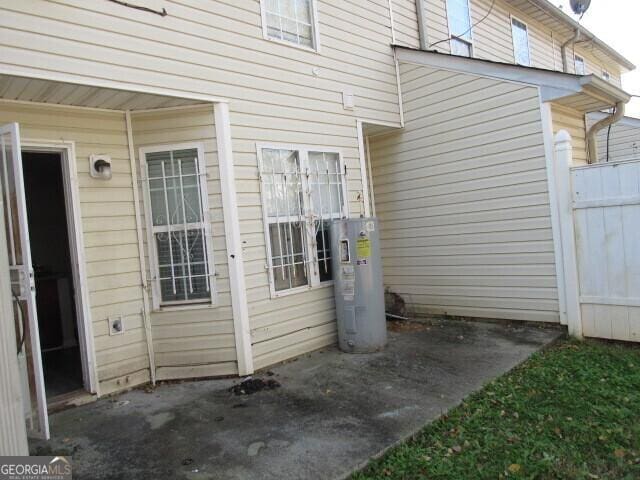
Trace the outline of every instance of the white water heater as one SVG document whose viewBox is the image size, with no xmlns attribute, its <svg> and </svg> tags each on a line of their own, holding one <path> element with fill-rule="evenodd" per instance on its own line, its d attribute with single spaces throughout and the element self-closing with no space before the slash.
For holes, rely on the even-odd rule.
<svg viewBox="0 0 640 480">
<path fill-rule="evenodd" d="M 331 226 L 332 265 L 335 281 L 334 285 L 338 328 L 339 344 L 341 350 L 351 353 L 364 353 L 378 351 L 384 348 L 387 338 L 382 268 L 380 251 L 378 222 L 376 218 L 336 219 Z"/>
</svg>

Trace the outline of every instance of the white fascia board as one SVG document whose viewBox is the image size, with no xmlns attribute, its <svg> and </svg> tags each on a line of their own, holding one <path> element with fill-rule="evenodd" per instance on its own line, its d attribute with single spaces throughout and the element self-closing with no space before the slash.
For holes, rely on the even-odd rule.
<svg viewBox="0 0 640 480">
<path fill-rule="evenodd" d="M 421 65 L 467 74 L 491 78 L 539 87 L 541 91 L 542 101 L 545 102 L 580 93 L 587 93 L 585 87 L 592 88 L 612 99 L 612 105 L 619 101 L 627 101 L 631 98 L 626 92 L 594 75 L 581 76 L 548 70 L 451 55 L 405 48 L 395 47 L 396 55 L 399 62 Z"/>
<path fill-rule="evenodd" d="M 543 70 L 511 64 L 506 64 L 458 56 L 400 48 L 396 48 L 397 57 L 400 62 L 428 66 L 446 70 L 509 81 L 541 87 L 548 87 L 569 92 L 573 94 L 578 93 L 582 90 L 579 76 L 557 72 Z"/>
<path fill-rule="evenodd" d="M 628 102 L 632 96 L 620 88 L 605 80 L 595 75 L 591 74 L 589 75 L 581 76 L 579 79 L 581 86 L 594 88 L 618 101 Z"/>
<path fill-rule="evenodd" d="M 611 58 L 629 71 L 636 69 L 634 64 L 613 48 L 599 38 L 570 16 L 564 11 L 554 5 L 548 0 L 527 0 L 532 4 L 539 8 L 549 15 L 549 17 L 554 19 L 561 24 L 574 31 L 578 29 L 585 38 L 596 45 L 603 53 Z M 551 30 L 557 30 L 552 27 Z M 509 0 L 506 2 L 510 4 Z"/>
</svg>

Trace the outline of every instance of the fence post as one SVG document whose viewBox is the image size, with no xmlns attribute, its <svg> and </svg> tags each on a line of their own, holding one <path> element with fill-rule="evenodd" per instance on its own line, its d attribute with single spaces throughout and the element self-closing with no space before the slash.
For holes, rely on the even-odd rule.
<svg viewBox="0 0 640 480">
<path fill-rule="evenodd" d="M 574 225 L 574 216 L 572 202 L 572 185 L 570 168 L 572 163 L 572 147 L 570 134 L 565 130 L 561 130 L 556 135 L 554 141 L 554 171 L 556 183 L 562 250 L 565 286 L 564 284 L 567 313 L 567 321 L 569 334 L 574 337 L 582 338 L 582 325 L 580 303 L 580 293 Z"/>
</svg>

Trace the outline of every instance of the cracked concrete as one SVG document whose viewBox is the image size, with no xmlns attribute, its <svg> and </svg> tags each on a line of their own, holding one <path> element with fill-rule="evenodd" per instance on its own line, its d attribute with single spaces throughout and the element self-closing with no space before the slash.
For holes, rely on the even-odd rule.
<svg viewBox="0 0 640 480">
<path fill-rule="evenodd" d="M 262 391 L 249 396 L 235 396 L 227 390 L 240 380 L 213 380 L 162 385 L 149 393 L 139 390 L 52 415 L 51 420 L 52 441 L 32 443 L 32 453 L 73 455 L 74 479 L 93 479 L 255 479 L 342 478 L 391 446 L 413 434 L 493 378 L 507 371 L 562 334 L 562 330 L 515 324 L 447 321 L 420 331 L 389 334 L 389 347 L 384 352 L 362 355 L 343 354 L 334 348 L 304 356 L 298 360 L 271 369 L 282 388 Z"/>
</svg>

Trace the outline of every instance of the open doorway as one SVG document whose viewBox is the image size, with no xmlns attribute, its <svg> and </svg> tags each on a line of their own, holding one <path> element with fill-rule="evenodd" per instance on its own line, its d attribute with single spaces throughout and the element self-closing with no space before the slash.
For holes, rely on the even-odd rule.
<svg viewBox="0 0 640 480">
<path fill-rule="evenodd" d="M 63 173 L 63 155 L 58 152 L 32 152 L 22 150 L 24 188 L 25 192 L 30 244 L 36 291 L 36 302 L 45 387 L 48 403 L 52 404 L 58 398 L 83 390 L 83 369 L 75 297 L 75 289 L 69 233 Z"/>
</svg>

